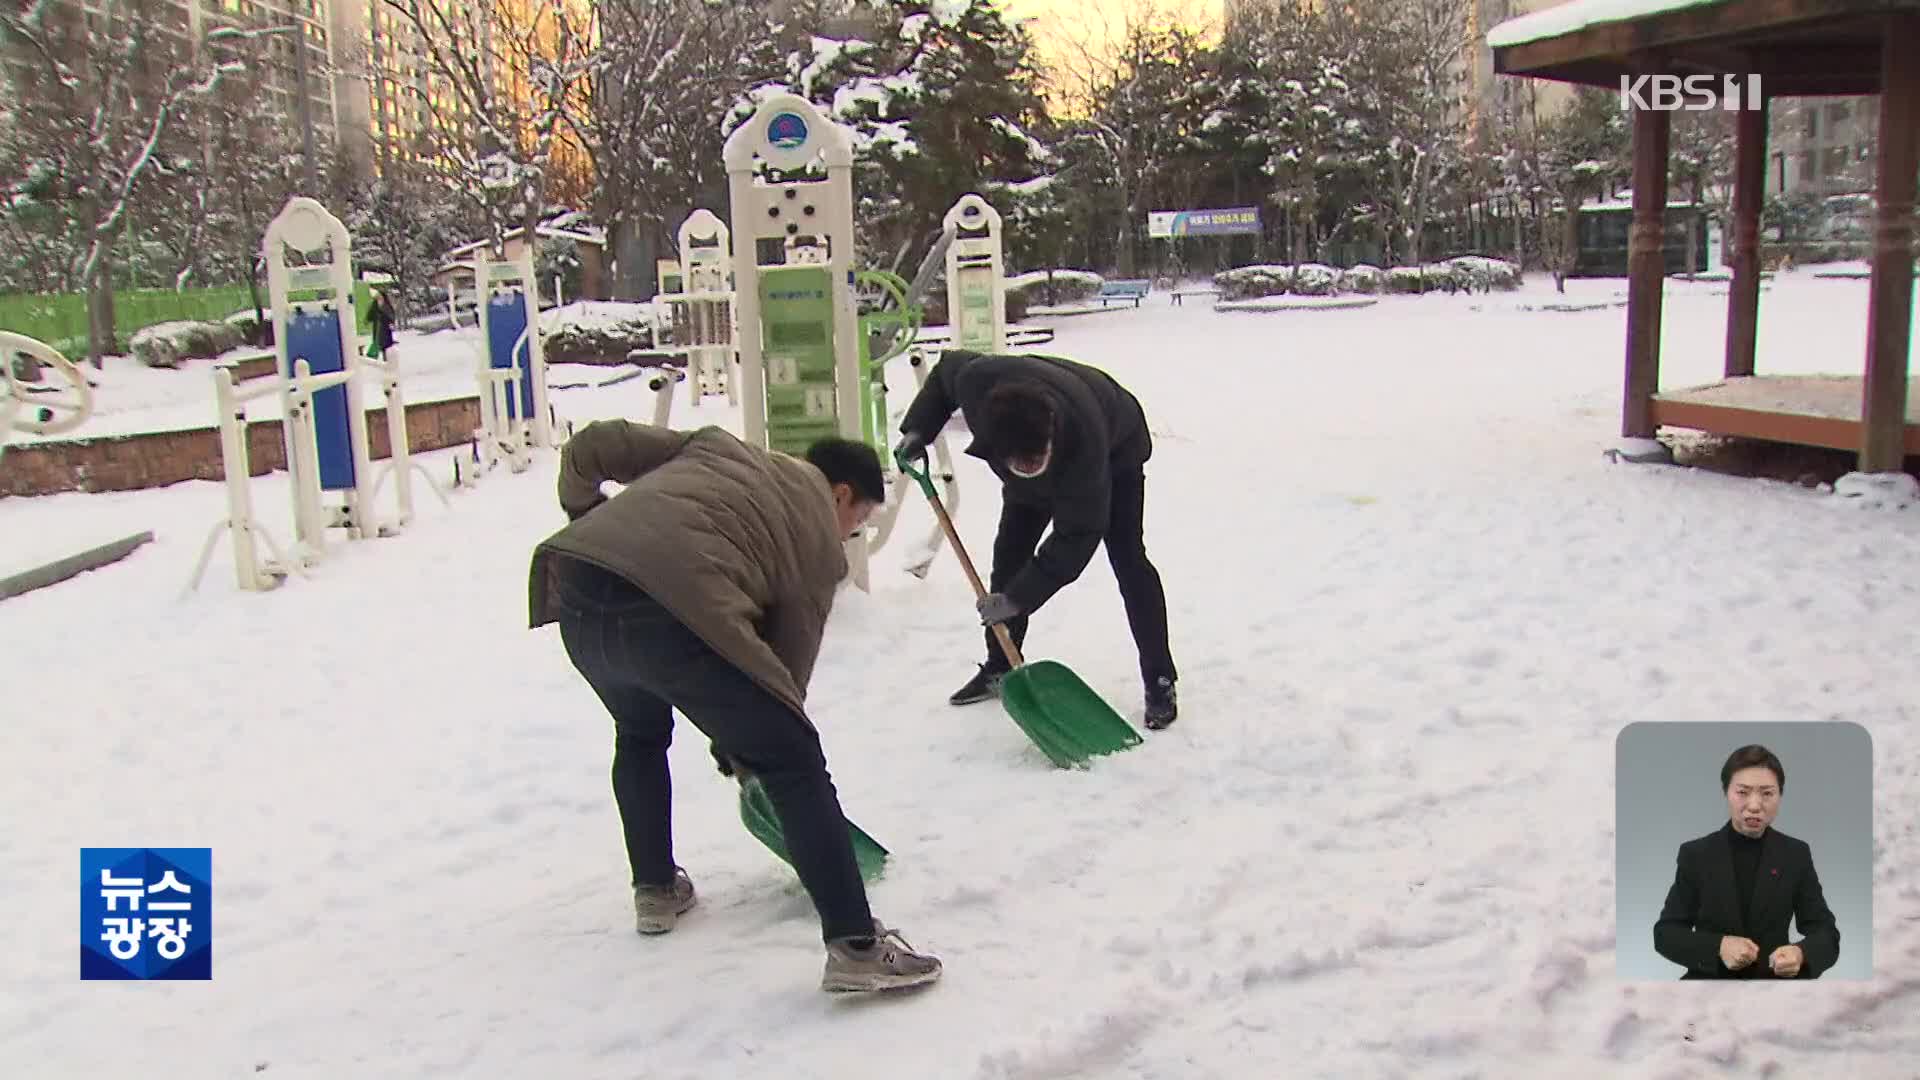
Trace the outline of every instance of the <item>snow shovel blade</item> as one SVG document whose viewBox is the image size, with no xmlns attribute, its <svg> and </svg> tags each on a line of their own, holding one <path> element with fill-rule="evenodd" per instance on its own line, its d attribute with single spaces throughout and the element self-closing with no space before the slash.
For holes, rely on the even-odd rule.
<svg viewBox="0 0 1920 1080">
<path fill-rule="evenodd" d="M 1127 749 L 1143 743 L 1142 737 L 1096 693 L 1066 666 L 1053 661 L 1032 661 L 1004 675 L 999 694 L 1006 711 L 1057 767 L 1085 767 L 1092 757 Z"/>
<path fill-rule="evenodd" d="M 771 801 L 758 778 L 750 778 L 740 784 L 739 807 L 742 820 L 749 831 L 774 854 L 791 867 L 792 861 L 785 843 L 783 830 Z M 856 825 L 849 821 L 848 825 L 856 859 L 863 881 L 872 882 L 882 871 L 890 852 Z"/>
</svg>

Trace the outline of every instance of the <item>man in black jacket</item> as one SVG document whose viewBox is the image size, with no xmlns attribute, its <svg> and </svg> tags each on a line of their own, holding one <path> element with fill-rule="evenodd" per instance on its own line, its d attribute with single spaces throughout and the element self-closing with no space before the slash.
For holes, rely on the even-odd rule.
<svg viewBox="0 0 1920 1080">
<path fill-rule="evenodd" d="M 1784 789 L 1784 768 L 1776 755 L 1756 744 L 1735 750 L 1721 770 L 1721 781 L 1729 808 L 1729 822 L 1717 831 L 1680 845 L 1676 875 L 1654 929 L 1654 947 L 1663 957 L 1687 969 L 1681 979 L 1816 979 L 1838 961 L 1840 936 L 1815 871 L 1809 845 L 1772 828 Z M 1790 916 L 1803 937 L 1798 944 L 1789 944 Z"/>
<path fill-rule="evenodd" d="M 1003 508 L 994 545 L 989 594 L 978 606 L 987 627 L 987 661 L 949 700 L 960 706 L 993 697 L 1009 665 L 992 632 L 993 624 L 1004 622 L 1017 646 L 1024 641 L 1029 616 L 1084 571 L 1096 549 L 1104 540 L 1137 647 L 1146 694 L 1146 726 L 1160 730 L 1176 719 L 1176 669 L 1170 652 L 1164 586 L 1144 547 L 1144 466 L 1153 449 L 1141 403 L 1103 371 L 1062 358 L 947 350 L 903 417 L 899 454 L 920 460 L 957 407 L 974 437 L 965 453 L 983 459 L 1003 483 Z"/>
</svg>

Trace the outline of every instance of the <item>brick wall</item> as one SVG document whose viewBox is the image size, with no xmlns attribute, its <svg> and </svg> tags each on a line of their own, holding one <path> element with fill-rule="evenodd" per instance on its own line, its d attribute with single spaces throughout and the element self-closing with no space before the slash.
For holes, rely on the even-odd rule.
<svg viewBox="0 0 1920 1080">
<path fill-rule="evenodd" d="M 50 494 L 73 491 L 95 492 L 131 490 L 158 487 L 192 479 L 223 480 L 224 472 L 218 427 L 12 444 L 0 459 L 0 497 Z M 477 396 L 407 405 L 408 446 L 416 453 L 467 444 L 480 422 Z M 280 420 L 249 421 L 246 432 L 251 475 L 286 469 Z M 367 420 L 370 456 L 377 461 L 389 456 L 385 408 L 368 409 Z"/>
</svg>

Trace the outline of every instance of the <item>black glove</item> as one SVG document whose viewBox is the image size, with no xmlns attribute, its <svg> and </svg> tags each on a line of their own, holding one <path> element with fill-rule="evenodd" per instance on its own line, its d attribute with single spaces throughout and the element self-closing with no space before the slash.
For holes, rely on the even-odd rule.
<svg viewBox="0 0 1920 1080">
<path fill-rule="evenodd" d="M 719 750 L 717 746 L 710 744 L 710 752 L 715 761 L 720 774 L 727 777 L 738 777 L 743 780 L 747 778 L 747 772 Z"/>
<path fill-rule="evenodd" d="M 570 521 L 576 521 L 590 513 L 601 505 L 608 501 L 606 496 L 602 495 L 587 507 L 579 512 L 567 511 L 568 516 Z"/>
<path fill-rule="evenodd" d="M 1021 613 L 1018 604 L 1002 593 L 991 593 L 980 599 L 976 606 L 984 625 L 1004 623 L 1017 617 Z"/>
<path fill-rule="evenodd" d="M 904 465 L 910 463 L 924 463 L 927 456 L 927 440 L 921 435 L 914 432 L 907 432 L 893 450 L 896 460 Z"/>
</svg>

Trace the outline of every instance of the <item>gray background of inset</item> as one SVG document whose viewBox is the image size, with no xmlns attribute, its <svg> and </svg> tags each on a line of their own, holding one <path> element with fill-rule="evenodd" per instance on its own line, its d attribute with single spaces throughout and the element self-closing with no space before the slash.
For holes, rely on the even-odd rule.
<svg viewBox="0 0 1920 1080">
<path fill-rule="evenodd" d="M 1840 935 L 1840 959 L 1821 979 L 1867 979 L 1872 975 L 1872 745 L 1867 730 L 1851 722 L 1636 722 L 1623 728 L 1616 742 L 1616 975 L 1622 979 L 1677 980 L 1685 971 L 1653 950 L 1652 929 L 1674 877 L 1679 844 L 1721 828 L 1729 819 L 1718 772 L 1733 750 L 1755 742 L 1779 756 L 1787 778 L 1774 828 L 1809 844 L 1827 904 L 1833 910 Z"/>
</svg>

